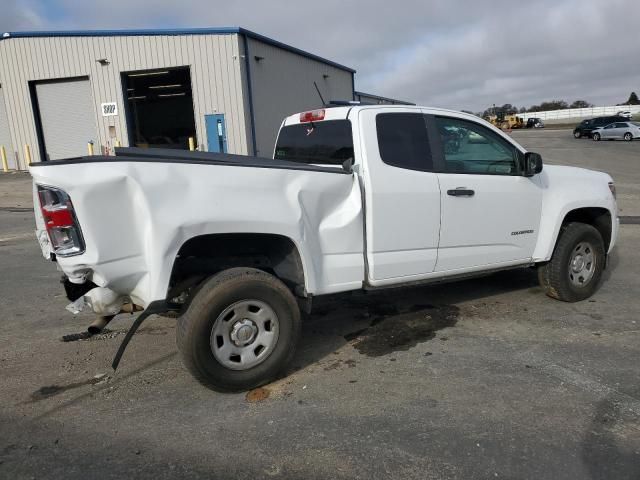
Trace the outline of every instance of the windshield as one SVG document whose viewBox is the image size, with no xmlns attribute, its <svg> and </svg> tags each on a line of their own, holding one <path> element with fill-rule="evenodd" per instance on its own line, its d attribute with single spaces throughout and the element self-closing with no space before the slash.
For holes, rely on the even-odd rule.
<svg viewBox="0 0 640 480">
<path fill-rule="evenodd" d="M 277 141 L 274 158 L 308 164 L 323 164 L 342 165 L 344 161 L 354 157 L 351 124 L 349 120 L 329 120 L 285 126 L 280 131 Z"/>
</svg>

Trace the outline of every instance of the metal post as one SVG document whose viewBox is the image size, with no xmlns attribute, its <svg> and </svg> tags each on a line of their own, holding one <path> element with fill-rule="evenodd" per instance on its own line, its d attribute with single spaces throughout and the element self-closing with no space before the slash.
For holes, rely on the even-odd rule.
<svg viewBox="0 0 640 480">
<path fill-rule="evenodd" d="M 31 157 L 30 146 L 27 144 L 24 145 L 25 163 L 25 170 L 28 170 L 28 168 L 31 163 Z"/>
<path fill-rule="evenodd" d="M 3 144 L 0 147 L 0 153 L 2 164 L 3 170 L 6 174 L 8 171 L 8 165 L 5 148 Z"/>
<path fill-rule="evenodd" d="M 117 139 L 116 138 L 115 145 L 115 146 L 119 148 L 120 146 L 121 148 L 121 141 Z"/>
<path fill-rule="evenodd" d="M 88 152 L 89 156 L 93 156 L 94 154 L 94 147 L 93 142 L 88 142 L 87 146 L 88 148 Z"/>
<path fill-rule="evenodd" d="M 189 137 L 189 150 L 191 151 L 195 151 L 195 138 L 193 137 Z"/>
</svg>

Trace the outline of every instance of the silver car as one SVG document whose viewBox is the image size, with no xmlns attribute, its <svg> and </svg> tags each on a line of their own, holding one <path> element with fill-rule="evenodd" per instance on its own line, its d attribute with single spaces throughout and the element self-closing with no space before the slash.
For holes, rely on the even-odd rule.
<svg viewBox="0 0 640 480">
<path fill-rule="evenodd" d="M 612 140 L 615 139 L 623 139 L 627 141 L 631 141 L 635 138 L 640 138 L 640 122 L 618 122 L 612 123 L 603 127 L 598 127 L 591 132 L 592 140 L 597 141 L 604 139 Z"/>
</svg>

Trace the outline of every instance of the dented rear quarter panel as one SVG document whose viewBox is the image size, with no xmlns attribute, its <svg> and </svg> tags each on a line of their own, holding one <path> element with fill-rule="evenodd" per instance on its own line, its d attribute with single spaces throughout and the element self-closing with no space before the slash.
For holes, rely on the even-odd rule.
<svg viewBox="0 0 640 480">
<path fill-rule="evenodd" d="M 31 166 L 34 183 L 60 188 L 69 194 L 85 239 L 86 251 L 81 255 L 57 259 L 60 267 L 71 278 L 78 279 L 85 275 L 96 284 L 129 296 L 143 306 L 166 297 L 171 271 L 178 251 L 187 240 L 202 235 L 222 233 L 254 233 L 283 235 L 291 239 L 297 247 L 303 263 L 306 292 L 316 295 L 360 288 L 364 277 L 363 232 L 360 186 L 355 176 L 323 172 L 219 165 L 124 161 L 120 162 L 94 162 L 48 166 Z"/>
</svg>

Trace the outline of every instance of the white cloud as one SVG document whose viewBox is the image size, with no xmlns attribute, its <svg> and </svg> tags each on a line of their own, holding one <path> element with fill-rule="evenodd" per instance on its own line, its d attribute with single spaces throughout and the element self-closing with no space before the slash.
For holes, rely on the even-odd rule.
<svg viewBox="0 0 640 480">
<path fill-rule="evenodd" d="M 21 30 L 42 29 L 46 24 L 37 12 L 37 9 L 33 3 L 27 0 L 3 0 L 3 4 L 0 10 L 0 33 L 12 30 Z"/>
</svg>

